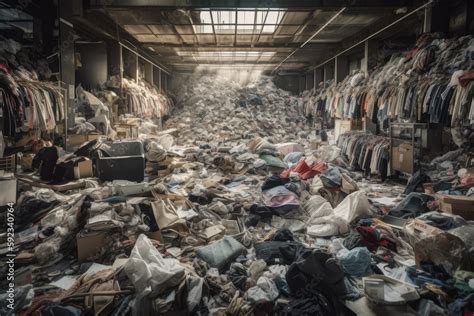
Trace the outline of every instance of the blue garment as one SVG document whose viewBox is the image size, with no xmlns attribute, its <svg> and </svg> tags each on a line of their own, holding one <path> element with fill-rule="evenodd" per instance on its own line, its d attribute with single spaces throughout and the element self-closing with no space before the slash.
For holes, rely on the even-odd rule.
<svg viewBox="0 0 474 316">
<path fill-rule="evenodd" d="M 345 273 L 355 276 L 360 277 L 365 276 L 371 273 L 371 267 L 370 269 L 371 259 L 371 254 L 369 250 L 365 247 L 357 247 L 344 254 L 338 257 L 340 263 Z"/>
</svg>

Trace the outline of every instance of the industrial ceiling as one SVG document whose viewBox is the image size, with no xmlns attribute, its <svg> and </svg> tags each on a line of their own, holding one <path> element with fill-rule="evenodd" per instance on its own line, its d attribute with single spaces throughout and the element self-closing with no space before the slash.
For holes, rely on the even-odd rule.
<svg viewBox="0 0 474 316">
<path fill-rule="evenodd" d="M 219 67 L 260 70 L 304 70 L 314 66 L 348 47 L 354 43 L 398 19 L 421 3 L 413 1 L 279 1 L 272 0 L 262 1 L 160 1 L 161 5 L 156 5 L 157 1 L 143 0 L 91 0 L 91 5 L 87 10 L 104 15 L 130 34 L 155 58 L 175 71 L 182 72 L 194 71 L 198 67 L 210 68 Z M 421 19 L 420 15 L 413 14 L 400 25 L 377 35 L 381 38 L 399 33 L 406 35 L 414 32 Z"/>
</svg>

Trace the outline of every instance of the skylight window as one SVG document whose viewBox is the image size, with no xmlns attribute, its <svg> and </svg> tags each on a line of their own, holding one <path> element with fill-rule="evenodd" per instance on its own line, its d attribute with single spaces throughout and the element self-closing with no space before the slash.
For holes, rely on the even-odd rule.
<svg viewBox="0 0 474 316">
<path fill-rule="evenodd" d="M 214 26 L 205 24 L 203 25 L 195 25 L 195 27 L 196 33 L 201 34 L 212 34 L 213 32 L 213 27 Z"/>
<path fill-rule="evenodd" d="M 186 51 L 178 51 L 177 54 L 178 56 L 185 57 L 196 56 L 194 57 L 199 59 L 206 58 L 215 58 L 213 59 L 220 58 L 237 58 L 240 60 L 247 58 L 254 59 L 261 57 L 271 57 L 275 55 L 275 52 L 248 51 L 201 51 L 193 53 Z"/>
<path fill-rule="evenodd" d="M 235 24 L 236 12 L 234 11 L 212 11 L 212 15 L 214 23 L 215 24 Z"/>
<path fill-rule="evenodd" d="M 273 33 L 276 29 L 277 25 L 264 25 L 263 30 L 262 32 L 265 33 Z"/>
<path fill-rule="evenodd" d="M 244 24 L 254 24 L 255 18 L 255 11 L 238 11 L 238 17 L 237 22 L 239 25 Z"/>
<path fill-rule="evenodd" d="M 283 16 L 283 11 L 269 11 L 266 18 L 265 23 L 266 24 L 278 24 L 281 20 Z"/>
<path fill-rule="evenodd" d="M 212 24 L 211 14 L 210 11 L 200 11 L 200 19 L 202 24 Z"/>
<path fill-rule="evenodd" d="M 267 9 L 245 8 L 247 9 L 227 10 L 219 10 L 205 9 L 198 11 L 200 24 L 195 25 L 195 32 L 199 34 L 211 34 L 215 31 L 217 33 L 231 34 L 237 31 L 238 34 L 273 33 L 274 33 L 277 27 L 282 20 L 286 11 L 283 9 Z"/>
</svg>

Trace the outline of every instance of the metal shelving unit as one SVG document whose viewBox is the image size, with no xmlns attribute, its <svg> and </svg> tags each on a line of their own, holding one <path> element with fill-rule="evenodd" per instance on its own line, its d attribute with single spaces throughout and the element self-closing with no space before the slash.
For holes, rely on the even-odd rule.
<svg viewBox="0 0 474 316">
<path fill-rule="evenodd" d="M 424 123 L 401 123 L 391 122 L 389 128 L 391 163 L 392 170 L 393 170 L 409 174 L 413 174 L 418 168 L 418 162 L 422 157 L 422 153 L 428 146 L 428 124 Z"/>
</svg>

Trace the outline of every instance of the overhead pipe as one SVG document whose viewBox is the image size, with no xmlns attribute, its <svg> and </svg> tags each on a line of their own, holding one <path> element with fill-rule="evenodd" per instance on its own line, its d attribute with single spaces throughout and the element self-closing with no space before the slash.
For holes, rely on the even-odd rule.
<svg viewBox="0 0 474 316">
<path fill-rule="evenodd" d="M 343 7 L 322 26 L 314 33 L 311 35 L 309 39 L 308 39 L 292 52 L 282 61 L 280 63 L 272 72 L 274 72 L 287 60 L 293 55 L 300 49 L 302 48 L 308 43 L 331 23 L 342 13 L 345 11 L 346 7 Z"/>
<path fill-rule="evenodd" d="M 304 47 L 307 44 L 317 35 L 322 31 L 337 18 L 340 14 L 346 10 L 346 7 L 344 7 L 335 14 L 322 26 L 315 32 L 302 44 L 293 51 L 275 67 L 272 72 L 274 72 L 286 61 L 292 56 L 300 49 Z"/>
<path fill-rule="evenodd" d="M 398 19 L 390 24 L 386 26 L 362 40 L 346 49 L 338 53 L 332 57 L 323 62 L 318 65 L 308 69 L 308 72 L 324 65 L 339 56 L 349 51 L 374 37 L 387 29 L 400 22 L 417 12 L 424 9 L 430 5 L 435 1 L 431 0 L 417 8 Z"/>
<path fill-rule="evenodd" d="M 131 48 L 119 41 L 119 45 L 128 50 L 142 59 L 146 61 L 159 69 L 169 75 L 171 73 L 165 69 L 161 66 L 158 65 L 142 55 L 135 50 Z"/>
</svg>

